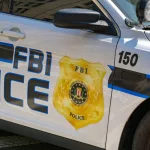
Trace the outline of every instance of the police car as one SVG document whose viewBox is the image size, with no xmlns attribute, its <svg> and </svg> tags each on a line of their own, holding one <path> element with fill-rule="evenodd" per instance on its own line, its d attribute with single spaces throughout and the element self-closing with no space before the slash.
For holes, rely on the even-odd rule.
<svg viewBox="0 0 150 150">
<path fill-rule="evenodd" d="M 0 129 L 31 137 L 66 148 L 75 150 L 79 149 L 94 150 L 150 150 L 150 56 L 150 0 L 2 0 L 0 3 L 0 104 Z"/>
</svg>

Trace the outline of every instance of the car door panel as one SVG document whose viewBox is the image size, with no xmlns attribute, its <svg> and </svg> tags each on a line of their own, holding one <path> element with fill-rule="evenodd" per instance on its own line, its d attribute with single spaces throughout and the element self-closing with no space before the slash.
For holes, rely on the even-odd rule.
<svg viewBox="0 0 150 150">
<path fill-rule="evenodd" d="M 20 29 L 15 32 L 20 32 L 25 35 L 25 39 L 18 39 L 1 35 L 0 40 L 3 43 L 13 44 L 14 48 L 13 62 L 11 63 L 0 61 L 1 69 L 1 104 L 0 117 L 3 119 L 40 130 L 57 135 L 99 147 L 104 148 L 105 146 L 107 127 L 111 94 L 111 89 L 108 88 L 108 80 L 112 70 L 108 66 L 114 66 L 114 59 L 116 46 L 118 39 L 118 37 L 99 34 L 88 31 L 80 30 L 63 29 L 57 28 L 51 23 L 5 14 L 0 14 L 0 30 L 9 30 L 13 28 Z M 72 78 L 73 82 L 70 88 L 77 86 L 76 93 L 72 96 L 81 96 L 82 90 L 87 90 L 82 94 L 89 94 L 90 90 L 94 88 L 97 91 L 90 97 L 94 99 L 95 94 L 100 94 L 99 100 L 101 99 L 104 108 L 96 108 L 98 104 L 92 100 L 90 100 L 87 108 L 85 110 L 84 106 L 75 104 L 72 109 L 76 112 L 74 109 L 83 108 L 83 112 L 77 114 L 69 112 L 70 116 L 65 112 L 69 111 L 65 109 L 66 105 L 60 101 L 56 104 L 54 101 L 58 101 L 58 92 L 61 100 L 63 93 L 67 93 L 70 97 L 67 99 L 71 99 L 69 88 L 67 83 L 62 84 L 63 77 L 67 81 Z M 7 102 L 4 94 L 5 90 L 11 92 L 11 96 L 19 99 L 23 101 L 23 106 L 19 106 Z M 8 73 L 12 73 L 20 76 L 20 81 L 19 79 L 11 81 L 11 90 L 7 90 L 5 84 L 5 79 Z M 91 110 L 102 109 L 102 115 L 93 121 L 87 121 L 98 114 L 100 111 L 96 111 L 90 112 Z M 95 85 L 86 86 L 78 81 L 81 77 L 83 82 L 89 81 L 89 83 L 95 83 Z M 90 75 L 86 75 L 86 65 L 89 71 L 90 69 Z M 67 108 L 72 107 L 73 104 L 71 100 L 67 105 L 70 104 Z M 72 73 L 72 67 L 75 67 L 77 73 Z M 86 124 L 82 113 L 86 112 Z M 62 92 L 59 88 L 61 83 L 64 88 Z M 14 64 L 18 55 L 17 68 Z M 64 76 L 63 72 L 66 68 L 68 72 Z M 86 96 L 81 100 L 88 102 Z M 17 47 L 19 47 L 20 51 L 16 55 Z M 88 118 L 88 110 L 91 114 L 91 118 Z M 95 86 L 101 88 L 97 90 Z M 62 103 L 57 108 L 58 103 Z M 35 70 L 31 71 L 30 67 Z M 42 65 L 42 69 L 38 66 Z M 100 71 L 98 68 L 104 69 Z M 74 76 L 78 73 L 78 77 Z M 83 86 L 81 90 L 80 84 Z M 82 125 L 78 125 L 83 121 Z M 75 103 L 79 102 L 76 99 Z M 97 80 L 100 84 L 96 83 Z M 49 66 L 47 68 L 47 62 Z M 21 51 L 25 49 L 25 51 Z"/>
</svg>

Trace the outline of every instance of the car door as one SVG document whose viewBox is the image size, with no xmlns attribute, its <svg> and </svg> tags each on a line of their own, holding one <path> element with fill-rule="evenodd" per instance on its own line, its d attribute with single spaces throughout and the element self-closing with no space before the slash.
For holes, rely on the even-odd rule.
<svg viewBox="0 0 150 150">
<path fill-rule="evenodd" d="M 13 5 L 8 7 L 11 13 L 0 13 L 0 46 L 1 85 L 1 93 L 0 118 L 25 126 L 44 131 L 56 135 L 68 138 L 73 140 L 103 148 L 105 147 L 108 120 L 111 97 L 111 89 L 108 88 L 108 80 L 111 73 L 111 66 L 114 66 L 115 51 L 118 39 L 118 36 L 104 34 L 83 30 L 63 29 L 55 27 L 52 22 L 54 14 L 57 10 L 65 8 L 83 8 L 92 9 L 94 2 L 90 0 L 85 0 L 81 1 L 75 0 L 59 0 L 55 1 L 45 0 L 41 1 L 35 0 L 14 0 Z"/>
</svg>

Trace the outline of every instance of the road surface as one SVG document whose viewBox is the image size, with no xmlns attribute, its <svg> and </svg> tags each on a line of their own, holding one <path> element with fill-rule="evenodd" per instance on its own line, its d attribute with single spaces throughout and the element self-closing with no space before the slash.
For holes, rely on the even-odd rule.
<svg viewBox="0 0 150 150">
<path fill-rule="evenodd" d="M 7 132 L 3 131 L 0 130 L 0 150 L 67 150 L 63 148 L 62 148 L 52 145 L 40 142 L 41 141 L 37 141 L 26 137 L 24 137 L 17 135 Z"/>
</svg>

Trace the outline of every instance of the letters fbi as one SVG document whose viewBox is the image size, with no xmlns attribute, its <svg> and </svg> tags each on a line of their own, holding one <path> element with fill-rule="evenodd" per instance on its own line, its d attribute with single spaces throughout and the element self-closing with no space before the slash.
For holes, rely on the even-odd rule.
<svg viewBox="0 0 150 150">
<path fill-rule="evenodd" d="M 13 69 L 21 69 L 21 64 L 26 63 L 27 63 L 27 71 L 32 73 L 35 74 L 43 74 L 46 76 L 50 76 L 51 69 L 52 55 L 49 51 L 45 54 L 40 50 L 31 49 L 31 48 L 22 47 L 18 46 L 14 48 L 14 45 L 0 42 L 0 62 L 12 64 Z M 35 90 L 35 88 L 39 87 L 40 88 L 49 89 L 49 81 L 36 78 L 30 78 L 27 84 L 27 103 L 30 108 L 35 111 L 38 111 L 42 113 L 48 113 L 48 106 L 47 106 L 36 104 L 34 99 L 37 99 L 43 101 L 48 101 L 48 94 L 44 92 L 40 92 L 39 90 Z M 19 83 L 24 84 L 25 76 L 22 72 L 19 73 L 21 74 L 8 72 L 4 75 L 4 79 L 0 79 L 5 81 L 4 82 L 4 98 L 9 104 L 16 105 L 22 107 L 23 107 L 23 100 L 19 98 L 13 96 L 12 90 L 12 86 L 14 83 Z M 46 66 L 43 65 L 46 64 Z"/>
</svg>

